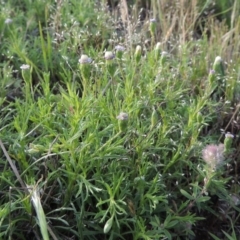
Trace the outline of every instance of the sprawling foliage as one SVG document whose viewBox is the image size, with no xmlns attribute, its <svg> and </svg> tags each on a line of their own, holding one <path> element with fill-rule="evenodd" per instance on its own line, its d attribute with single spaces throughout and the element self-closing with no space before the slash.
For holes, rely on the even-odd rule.
<svg viewBox="0 0 240 240">
<path fill-rule="evenodd" d="M 82 0 L 63 1 L 43 0 L 1 0 L 0 19 L 0 77 L 0 168 L 0 239 L 7 239 L 147 239 L 239 239 L 240 229 L 239 145 L 240 71 L 239 45 L 240 23 L 240 2 L 236 0 L 207 1 L 199 0 L 128 1 Z"/>
</svg>

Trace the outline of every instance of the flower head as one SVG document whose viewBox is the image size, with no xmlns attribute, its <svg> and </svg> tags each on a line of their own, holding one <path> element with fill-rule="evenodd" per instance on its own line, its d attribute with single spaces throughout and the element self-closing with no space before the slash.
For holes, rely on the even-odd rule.
<svg viewBox="0 0 240 240">
<path fill-rule="evenodd" d="M 224 144 L 217 145 L 211 144 L 205 147 L 202 152 L 202 157 L 206 164 L 210 166 L 213 170 L 218 168 L 222 166 L 224 159 Z"/>
<path fill-rule="evenodd" d="M 123 121 L 128 120 L 128 114 L 124 112 L 121 112 L 117 117 L 118 120 L 122 120 Z"/>
<path fill-rule="evenodd" d="M 12 23 L 14 21 L 12 19 L 8 18 L 4 21 L 5 25 L 6 23 L 7 25 Z"/>
<path fill-rule="evenodd" d="M 82 64 L 88 64 L 92 62 L 92 59 L 86 55 L 82 55 L 80 59 L 79 58 L 79 63 Z"/>
<path fill-rule="evenodd" d="M 228 138 L 233 139 L 234 137 L 234 135 L 228 132 L 228 133 L 225 134 L 225 138 Z"/>
<path fill-rule="evenodd" d="M 121 59 L 124 51 L 125 51 L 125 47 L 121 46 L 122 45 L 119 45 L 115 46 L 115 49 L 117 58 Z"/>
<path fill-rule="evenodd" d="M 24 64 L 19 67 L 23 70 L 27 70 L 30 69 L 30 65 L 26 64 Z"/>
<path fill-rule="evenodd" d="M 117 51 L 124 52 L 125 51 L 125 47 L 121 46 L 122 45 L 118 45 L 116 46 L 115 47 L 116 52 Z"/>
<path fill-rule="evenodd" d="M 154 19 L 153 17 L 151 20 L 150 18 L 150 23 L 155 23 L 156 21 L 155 17 Z"/>
<path fill-rule="evenodd" d="M 20 66 L 21 71 L 23 79 L 24 79 L 25 83 L 30 84 L 32 80 L 32 75 L 31 77 L 32 71 L 32 70 L 30 66 L 31 65 L 25 64 L 24 64 Z"/>
<path fill-rule="evenodd" d="M 209 74 L 214 75 L 215 74 L 215 70 L 211 69 L 209 72 Z"/>
<path fill-rule="evenodd" d="M 105 55 L 105 57 L 104 55 L 105 60 L 108 60 L 106 61 L 111 60 L 115 58 L 115 56 L 111 51 L 107 51 L 106 50 Z"/>
</svg>

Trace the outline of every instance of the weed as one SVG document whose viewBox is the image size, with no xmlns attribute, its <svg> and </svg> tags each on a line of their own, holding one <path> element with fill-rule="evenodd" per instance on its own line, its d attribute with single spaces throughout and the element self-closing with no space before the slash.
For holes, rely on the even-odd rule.
<svg viewBox="0 0 240 240">
<path fill-rule="evenodd" d="M 70 1 L 6 1 L 2 0 L 0 23 L 1 56 L 0 73 L 0 169 L 0 239 L 7 239 L 209 239 L 239 239 L 239 195 L 239 96 L 240 79 L 239 58 L 239 1 L 203 1 L 152 1 L 90 1 L 78 0 Z"/>
</svg>

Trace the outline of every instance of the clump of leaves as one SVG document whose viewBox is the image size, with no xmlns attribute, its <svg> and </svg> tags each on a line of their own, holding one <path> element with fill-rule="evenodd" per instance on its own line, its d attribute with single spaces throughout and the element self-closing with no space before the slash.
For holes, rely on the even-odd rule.
<svg viewBox="0 0 240 240">
<path fill-rule="evenodd" d="M 33 5 L 27 4 L 16 7 L 10 0 L 1 11 L 6 19 L 10 19 L 1 31 L 2 68 L 0 72 L 2 76 L 0 126 L 1 200 L 0 233 L 2 238 L 26 239 L 74 239 L 167 239 L 222 238 L 236 239 L 239 234 L 239 212 L 238 161 L 239 129 L 238 116 L 239 61 L 233 51 L 240 49 L 235 37 L 239 33 L 236 22 L 229 28 L 223 21 L 220 25 L 208 17 L 211 36 L 207 37 L 205 27 L 201 36 L 193 38 L 194 24 L 200 14 L 197 1 L 190 6 L 186 1 L 179 1 L 169 4 L 169 1 L 153 2 L 148 11 L 148 19 L 138 17 L 139 1 L 133 1 L 133 6 L 127 5 L 109 9 L 100 1 L 97 7 L 95 2 L 82 0 L 69 3 L 48 1 L 43 13 L 43 4 L 39 0 Z M 101 44 L 88 37 L 102 36 Z M 12 15 L 10 9 L 15 9 L 16 13 Z M 40 22 L 32 21 L 36 16 Z M 230 34 L 234 28 L 235 34 Z"/>
</svg>

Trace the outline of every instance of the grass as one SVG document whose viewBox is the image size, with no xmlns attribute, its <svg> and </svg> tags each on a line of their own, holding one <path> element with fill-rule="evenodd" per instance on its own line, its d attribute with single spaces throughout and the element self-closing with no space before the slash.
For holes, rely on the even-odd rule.
<svg viewBox="0 0 240 240">
<path fill-rule="evenodd" d="M 146 9 L 140 10 L 143 3 L 136 0 L 127 5 L 123 0 L 121 7 L 107 7 L 106 1 L 35 1 L 2 1 L 0 20 L 1 59 L 0 116 L 0 190 L 0 239 L 194 239 L 238 239 L 240 234 L 240 193 L 238 173 L 239 169 L 239 92 L 240 82 L 239 37 L 240 6 L 239 1 L 222 1 L 211 6 L 211 1 L 175 1 L 171 4 L 167 1 L 146 1 Z M 115 49 L 118 44 L 124 48 Z M 215 12 L 211 14 L 212 6 Z"/>
</svg>

